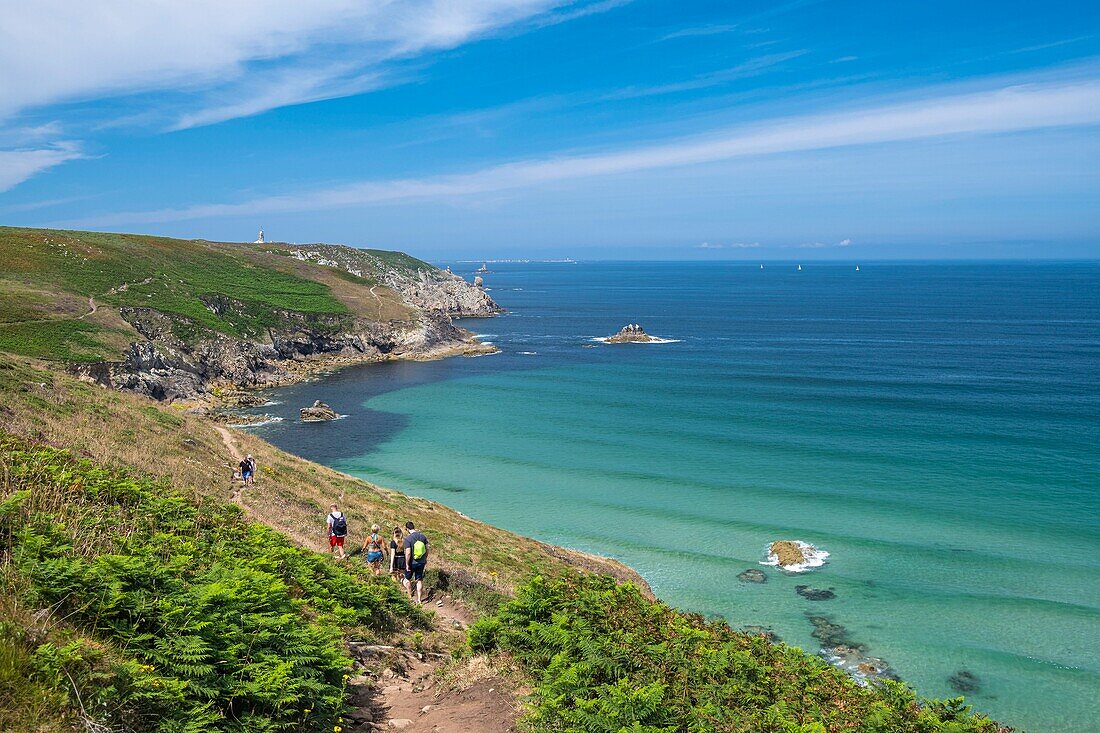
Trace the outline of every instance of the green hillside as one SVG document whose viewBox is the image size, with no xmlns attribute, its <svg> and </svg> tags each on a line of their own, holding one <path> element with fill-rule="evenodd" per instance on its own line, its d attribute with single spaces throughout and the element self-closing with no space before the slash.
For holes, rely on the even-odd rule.
<svg viewBox="0 0 1100 733">
<path fill-rule="evenodd" d="M 117 357 L 132 339 L 133 331 L 118 315 L 119 308 L 149 308 L 176 317 L 176 336 L 186 340 L 207 331 L 261 341 L 268 330 L 303 326 L 322 333 L 348 327 L 354 318 L 403 317 L 403 310 L 393 302 L 387 311 L 377 306 L 369 313 L 356 307 L 357 299 L 340 296 L 350 288 L 365 292 L 379 283 L 378 274 L 388 268 L 407 270 L 434 267 L 401 253 L 369 250 L 361 277 L 336 269 L 289 258 L 290 247 L 227 244 L 139 235 L 0 227 L 0 350 L 63 361 L 96 361 Z M 90 299 L 105 312 L 93 314 Z"/>
</svg>

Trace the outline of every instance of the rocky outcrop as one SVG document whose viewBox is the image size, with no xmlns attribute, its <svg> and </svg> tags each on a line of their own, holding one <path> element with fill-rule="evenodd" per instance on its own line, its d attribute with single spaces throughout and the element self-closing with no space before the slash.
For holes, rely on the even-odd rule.
<svg viewBox="0 0 1100 733">
<path fill-rule="evenodd" d="M 641 326 L 637 324 L 628 324 L 621 329 L 618 333 L 604 340 L 608 344 L 626 343 L 648 343 L 661 340 L 647 334 Z"/>
<path fill-rule="evenodd" d="M 898 680 L 899 678 L 887 662 L 880 658 L 869 655 L 867 646 L 852 639 L 847 629 L 826 616 L 815 616 L 811 615 L 807 617 L 815 629 L 810 635 L 822 642 L 821 655 L 831 664 L 847 671 L 861 683 L 882 679 Z"/>
<path fill-rule="evenodd" d="M 413 276 L 394 272 L 386 281 L 387 285 L 400 293 L 404 300 L 415 306 L 428 311 L 445 313 L 453 317 L 487 317 L 504 312 L 479 284 L 469 284 L 458 275 L 437 270 L 429 271 L 421 269 Z"/>
<path fill-rule="evenodd" d="M 770 552 L 777 557 L 779 567 L 800 565 L 804 564 L 808 559 L 808 555 L 804 552 L 803 547 L 798 543 L 794 541 L 784 540 L 773 542 L 770 547 Z"/>
<path fill-rule="evenodd" d="M 316 400 L 312 406 L 306 407 L 300 409 L 300 419 L 304 422 L 316 422 L 334 420 L 338 418 L 339 414 L 328 405 L 320 400 Z"/>
<path fill-rule="evenodd" d="M 357 277 L 373 279 L 399 293 L 406 303 L 425 311 L 445 314 L 451 317 L 488 317 L 504 312 L 480 285 L 471 284 L 448 270 L 441 270 L 424 262 L 400 253 L 361 249 L 337 245 L 316 244 L 312 245 L 287 245 L 283 253 L 302 261 L 341 269 Z"/>
</svg>

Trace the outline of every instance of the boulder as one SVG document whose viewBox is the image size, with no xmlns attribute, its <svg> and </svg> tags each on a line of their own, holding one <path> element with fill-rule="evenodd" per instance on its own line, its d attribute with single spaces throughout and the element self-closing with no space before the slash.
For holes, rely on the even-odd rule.
<svg viewBox="0 0 1100 733">
<path fill-rule="evenodd" d="M 311 407 L 300 408 L 300 417 L 303 422 L 313 422 L 333 420 L 340 416 L 329 406 L 317 399 Z"/>
</svg>

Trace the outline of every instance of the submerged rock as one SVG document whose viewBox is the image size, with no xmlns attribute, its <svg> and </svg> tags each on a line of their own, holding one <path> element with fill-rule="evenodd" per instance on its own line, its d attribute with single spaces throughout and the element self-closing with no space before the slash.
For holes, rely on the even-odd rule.
<svg viewBox="0 0 1100 733">
<path fill-rule="evenodd" d="M 339 416 L 331 407 L 317 399 L 311 407 L 300 408 L 300 417 L 303 422 L 313 422 L 331 420 L 338 418 Z"/>
<path fill-rule="evenodd" d="M 952 688 L 957 691 L 963 693 L 974 693 L 980 689 L 980 682 L 977 676 L 966 670 L 960 670 L 949 677 L 948 681 Z"/>
<path fill-rule="evenodd" d="M 865 650 L 865 646 L 857 642 L 852 641 L 846 628 L 826 616 L 809 616 L 810 623 L 814 626 L 814 631 L 810 634 L 821 641 L 825 647 L 837 649 L 849 649 L 859 651 Z"/>
<path fill-rule="evenodd" d="M 767 575 L 761 570 L 755 568 L 751 568 L 743 571 L 737 575 L 739 581 L 747 583 L 763 583 L 767 582 Z"/>
<path fill-rule="evenodd" d="M 847 629 L 826 616 L 807 616 L 814 627 L 813 637 L 822 641 L 821 656 L 831 664 L 850 673 L 859 683 L 864 684 L 882 679 L 901 680 L 888 663 L 881 658 L 870 656 L 866 645 L 851 638 Z"/>
<path fill-rule="evenodd" d="M 818 589 L 810 587 L 806 585 L 799 585 L 794 588 L 797 594 L 811 601 L 820 601 L 834 599 L 836 595 L 833 589 Z"/>
</svg>

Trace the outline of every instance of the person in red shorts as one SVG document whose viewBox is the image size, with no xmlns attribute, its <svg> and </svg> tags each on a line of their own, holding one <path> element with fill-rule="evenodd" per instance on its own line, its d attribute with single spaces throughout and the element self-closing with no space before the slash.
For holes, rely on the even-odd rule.
<svg viewBox="0 0 1100 733">
<path fill-rule="evenodd" d="M 339 561 L 345 559 L 344 543 L 348 530 L 347 520 L 336 504 L 332 504 L 330 508 L 330 512 L 327 518 L 327 530 L 330 544 L 330 548 L 334 557 Z"/>
</svg>

